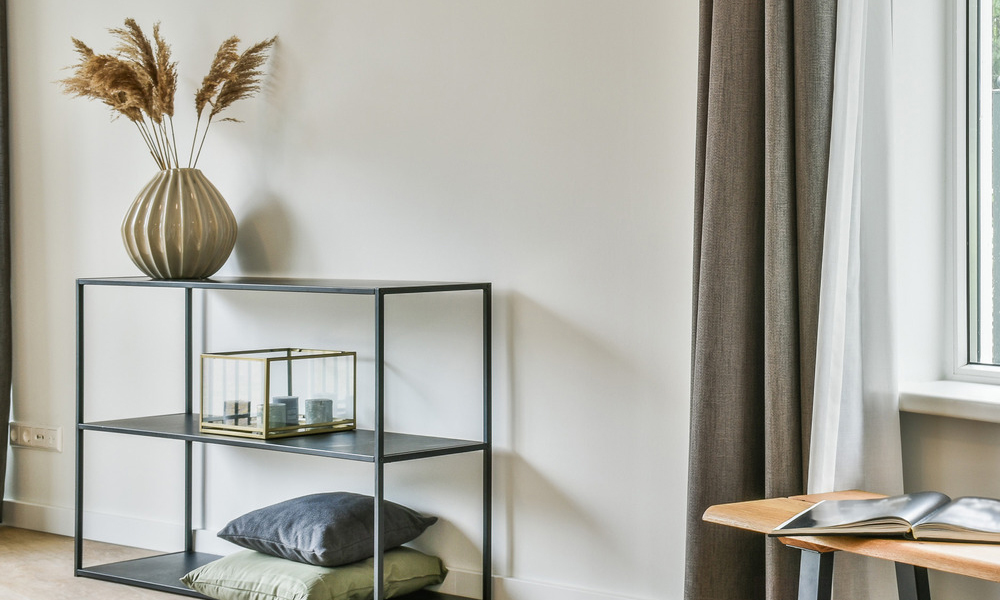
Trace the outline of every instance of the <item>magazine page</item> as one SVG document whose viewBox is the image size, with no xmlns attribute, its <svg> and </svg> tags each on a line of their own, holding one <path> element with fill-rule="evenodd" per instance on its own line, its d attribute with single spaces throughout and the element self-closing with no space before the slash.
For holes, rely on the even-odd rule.
<svg viewBox="0 0 1000 600">
<path fill-rule="evenodd" d="M 946 495 L 936 492 L 920 492 L 916 493 L 877 499 L 823 501 L 794 517 L 774 530 L 772 535 L 787 535 L 797 531 L 803 534 L 826 532 L 859 533 L 906 533 L 912 524 L 951 501 Z"/>
<path fill-rule="evenodd" d="M 1000 500 L 980 497 L 961 497 L 926 517 L 914 525 L 913 536 L 918 539 L 950 539 L 973 540 L 979 539 L 988 540 L 1000 537 Z M 967 535 L 960 532 L 972 532 Z"/>
</svg>

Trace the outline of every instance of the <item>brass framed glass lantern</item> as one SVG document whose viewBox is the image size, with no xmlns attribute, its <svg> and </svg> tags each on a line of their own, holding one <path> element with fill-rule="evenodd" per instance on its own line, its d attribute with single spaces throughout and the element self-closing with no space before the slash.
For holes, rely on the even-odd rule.
<svg viewBox="0 0 1000 600">
<path fill-rule="evenodd" d="M 320 433 L 354 430 L 356 426 L 356 376 L 357 356 L 355 352 L 288 348 L 270 349 L 201 354 L 201 432 L 266 439 Z"/>
</svg>

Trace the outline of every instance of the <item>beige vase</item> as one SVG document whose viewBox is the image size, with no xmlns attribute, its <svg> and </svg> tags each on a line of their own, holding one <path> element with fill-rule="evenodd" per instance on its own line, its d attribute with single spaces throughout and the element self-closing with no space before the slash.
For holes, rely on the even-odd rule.
<svg viewBox="0 0 1000 600">
<path fill-rule="evenodd" d="M 227 260 L 235 244 L 237 232 L 237 222 L 230 208 L 214 185 L 198 169 L 179 168 L 160 171 L 135 198 L 122 223 L 123 240 L 128 254 L 139 269 L 153 279 L 204 279 L 217 272 Z"/>
</svg>

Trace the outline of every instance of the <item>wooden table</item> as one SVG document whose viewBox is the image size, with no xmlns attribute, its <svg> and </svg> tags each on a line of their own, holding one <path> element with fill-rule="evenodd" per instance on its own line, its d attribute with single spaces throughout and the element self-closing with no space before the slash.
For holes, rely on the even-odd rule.
<svg viewBox="0 0 1000 600">
<path fill-rule="evenodd" d="M 834 552 L 841 551 L 888 560 L 895 562 L 900 599 L 930 600 L 926 568 L 993 581 L 1000 582 L 1000 545 L 942 542 L 923 542 L 910 540 L 843 536 L 797 536 L 777 538 L 785 545 L 803 551 L 799 590 L 799 600 L 811 599 L 824 600 L 830 597 Z M 766 534 L 796 514 L 821 500 L 879 498 L 883 495 L 854 490 L 841 492 L 768 499 L 711 506 L 702 517 L 705 521 Z"/>
</svg>

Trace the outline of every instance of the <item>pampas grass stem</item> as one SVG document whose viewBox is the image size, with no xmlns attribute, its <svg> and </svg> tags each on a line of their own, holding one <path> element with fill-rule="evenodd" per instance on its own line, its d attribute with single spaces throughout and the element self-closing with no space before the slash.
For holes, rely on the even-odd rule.
<svg viewBox="0 0 1000 600">
<path fill-rule="evenodd" d="M 137 121 L 133 121 L 143 140 L 146 144 L 151 156 L 160 168 L 163 169 L 162 162 L 157 155 L 154 149 L 154 146 L 148 134 L 141 123 Z"/>
<path fill-rule="evenodd" d="M 194 151 L 197 140 L 197 135 L 200 123 L 201 117 L 200 112 L 196 123 L 192 140 L 191 150 L 189 156 L 188 168 L 192 168 L 192 163 L 194 155 Z"/>
<path fill-rule="evenodd" d="M 174 163 L 176 168 L 179 168 L 179 158 L 177 154 L 177 149 L 176 136 L 174 128 L 173 118 L 172 115 L 168 117 L 169 119 L 170 129 L 172 144 L 174 155 Z"/>
<path fill-rule="evenodd" d="M 205 142 L 210 125 L 212 121 L 212 115 L 210 114 L 199 145 L 197 154 L 194 159 L 192 166 L 192 168 L 196 168 L 197 163 L 200 157 L 201 152 Z"/>
</svg>

